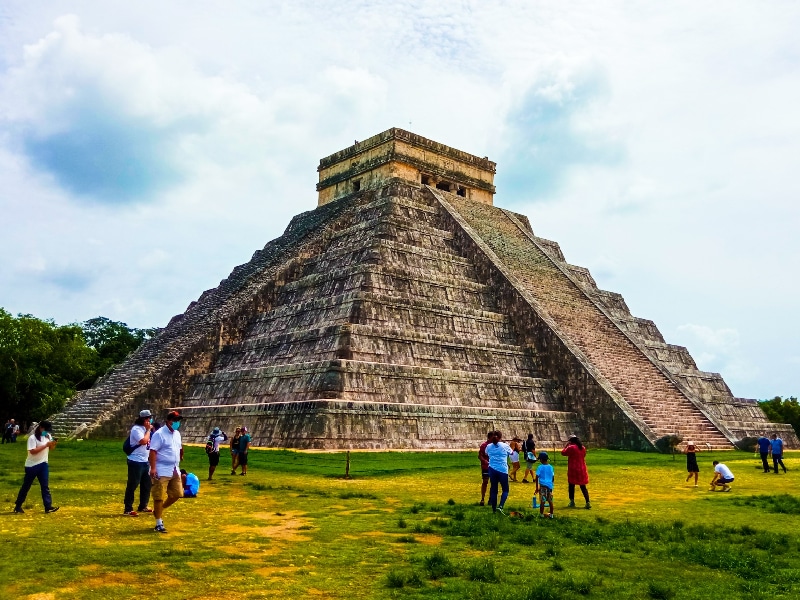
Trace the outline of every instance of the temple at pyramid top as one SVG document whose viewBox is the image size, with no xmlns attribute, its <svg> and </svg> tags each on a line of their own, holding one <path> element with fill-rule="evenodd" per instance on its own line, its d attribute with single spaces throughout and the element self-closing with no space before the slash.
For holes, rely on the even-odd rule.
<svg viewBox="0 0 800 600">
<path fill-rule="evenodd" d="M 431 186 L 485 204 L 492 205 L 496 187 L 492 184 L 497 165 L 486 157 L 481 158 L 399 128 L 392 128 L 321 159 L 319 165 L 318 202 L 320 206 L 344 196 L 363 190 L 377 189 L 389 179 L 398 178 L 419 184 Z"/>
</svg>

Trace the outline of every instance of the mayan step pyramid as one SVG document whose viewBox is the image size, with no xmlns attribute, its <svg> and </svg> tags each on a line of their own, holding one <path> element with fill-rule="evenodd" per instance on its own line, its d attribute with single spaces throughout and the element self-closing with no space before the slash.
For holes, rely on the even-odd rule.
<svg viewBox="0 0 800 600">
<path fill-rule="evenodd" d="M 620 295 L 598 289 L 588 270 L 568 264 L 556 243 L 536 237 L 526 217 L 493 206 L 495 163 L 394 128 L 320 160 L 317 209 L 294 217 L 285 232 L 198 300 L 91 389 L 77 395 L 53 421 L 61 435 L 120 435 L 143 407 L 162 412 L 177 407 L 184 413 L 184 438 L 199 443 L 214 425 L 229 430 L 246 423 L 258 446 L 310 448 L 467 448 L 498 427 L 508 436 L 532 433 L 541 445 L 558 444 L 574 431 L 594 445 L 648 450 L 662 437 L 674 434 L 714 448 L 730 448 L 737 440 L 767 431 L 780 433 L 790 444 L 798 443 L 790 427 L 769 423 L 755 401 L 735 398 L 719 375 L 700 371 L 685 348 L 666 344 L 653 322 L 632 316 Z"/>
</svg>

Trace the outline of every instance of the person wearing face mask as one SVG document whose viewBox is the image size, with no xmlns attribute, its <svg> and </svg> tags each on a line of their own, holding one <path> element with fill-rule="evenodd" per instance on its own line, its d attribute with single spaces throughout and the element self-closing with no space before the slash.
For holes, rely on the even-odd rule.
<svg viewBox="0 0 800 600">
<path fill-rule="evenodd" d="M 33 434 L 28 438 L 27 446 L 28 454 L 25 464 L 25 477 L 17 497 L 14 510 L 15 513 L 24 513 L 22 506 L 35 478 L 39 480 L 45 513 L 54 513 L 60 508 L 53 505 L 49 485 L 49 466 L 48 461 L 50 449 L 55 448 L 57 441 L 51 437 L 52 424 L 48 421 L 43 421 L 36 426 Z"/>
<path fill-rule="evenodd" d="M 141 411 L 129 434 L 129 443 L 134 449 L 128 456 L 127 464 L 128 472 L 127 483 L 124 498 L 124 516 L 137 517 L 139 513 L 148 513 L 153 512 L 148 506 L 151 490 L 151 480 L 149 474 L 149 457 L 148 446 L 151 436 L 151 412 L 145 409 Z M 134 495 L 137 487 L 139 487 L 139 501 L 138 510 L 133 510 Z"/>
<path fill-rule="evenodd" d="M 179 432 L 182 417 L 178 411 L 171 411 L 166 418 L 165 424 L 151 435 L 149 457 L 150 473 L 156 523 L 154 531 L 161 533 L 167 533 L 163 523 L 163 511 L 183 496 L 183 489 L 180 471 L 180 463 L 183 458 L 183 450 L 181 436 Z"/>
</svg>

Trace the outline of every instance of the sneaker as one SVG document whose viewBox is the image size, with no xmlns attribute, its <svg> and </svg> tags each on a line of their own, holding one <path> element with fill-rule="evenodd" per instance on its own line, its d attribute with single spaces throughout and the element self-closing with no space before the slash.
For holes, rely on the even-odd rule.
<svg viewBox="0 0 800 600">
<path fill-rule="evenodd" d="M 58 511 L 59 509 L 59 507 L 55 506 L 56 507 L 52 506 L 46 509 L 45 508 L 45 513 L 53 513 Z"/>
<path fill-rule="evenodd" d="M 728 485 L 724 485 L 722 489 L 723 492 L 727 492 L 731 491 L 732 487 Z"/>
<path fill-rule="evenodd" d="M 590 508 L 591 510 L 591 506 L 590 502 L 587 502 L 585 506 L 585 509 L 589 510 Z"/>
<path fill-rule="evenodd" d="M 153 509 L 146 507 L 138 510 L 140 511 L 137 512 L 144 513 L 153 513 Z"/>
<path fill-rule="evenodd" d="M 484 506 L 485 504 L 485 503 L 483 500 L 479 502 L 479 506 Z"/>
<path fill-rule="evenodd" d="M 138 513 L 136 511 L 132 510 L 128 511 L 126 511 L 122 514 L 125 516 L 136 517 L 138 517 Z"/>
<path fill-rule="evenodd" d="M 575 508 L 575 504 L 574 501 L 570 501 L 567 508 Z"/>
<path fill-rule="evenodd" d="M 236 475 L 236 471 L 234 470 L 232 470 L 230 474 L 231 475 Z"/>
<path fill-rule="evenodd" d="M 547 518 L 552 519 L 554 519 L 554 514 L 550 513 L 549 513 L 547 517 Z"/>
<path fill-rule="evenodd" d="M 526 484 L 530 483 L 527 479 L 523 479 L 522 482 L 522 483 Z"/>
<path fill-rule="evenodd" d="M 505 515 L 504 508 L 503 506 L 498 506 L 497 509 L 501 514 Z"/>
<path fill-rule="evenodd" d="M 239 475 L 242 476 L 246 476 L 247 473 L 243 472 Z"/>
<path fill-rule="evenodd" d="M 24 510 L 20 507 L 16 507 L 16 505 L 13 512 L 19 514 L 24 514 Z"/>
<path fill-rule="evenodd" d="M 154 527 L 154 531 L 160 533 L 167 533 L 167 532 L 166 528 L 162 525 L 157 525 Z"/>
</svg>

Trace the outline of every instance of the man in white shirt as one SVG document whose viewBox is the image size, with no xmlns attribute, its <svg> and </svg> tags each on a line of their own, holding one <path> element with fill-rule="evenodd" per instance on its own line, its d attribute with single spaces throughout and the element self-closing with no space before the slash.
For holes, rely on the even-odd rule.
<svg viewBox="0 0 800 600">
<path fill-rule="evenodd" d="M 711 491 L 715 490 L 717 486 L 721 486 L 723 492 L 729 492 L 731 489 L 730 483 L 734 482 L 734 477 L 732 471 L 724 464 L 717 461 L 713 461 L 714 469 L 715 473 L 711 483 Z"/>
<path fill-rule="evenodd" d="M 124 497 L 124 515 L 135 517 L 140 513 L 146 513 L 153 512 L 148 506 L 152 486 L 149 471 L 149 453 L 148 446 L 150 442 L 151 430 L 151 412 L 145 409 L 141 411 L 129 434 L 129 442 L 133 449 L 127 459 L 128 475 L 126 489 Z M 138 510 L 133 510 L 134 495 L 137 487 L 139 487 L 139 501 Z"/>
<path fill-rule="evenodd" d="M 154 515 L 156 519 L 155 531 L 161 533 L 167 532 L 163 524 L 163 511 L 183 496 L 183 489 L 180 472 L 180 462 L 183 458 L 183 452 L 181 436 L 178 430 L 181 423 L 181 414 L 177 411 L 171 411 L 167 416 L 164 425 L 151 435 L 149 456 L 150 474 L 152 482 L 152 492 L 154 504 Z"/>
<path fill-rule="evenodd" d="M 220 457 L 220 444 L 228 439 L 228 436 L 218 427 L 214 427 L 207 441 L 207 453 L 209 461 L 209 465 L 208 480 L 211 481 L 214 473 L 219 463 Z M 211 447 L 208 448 L 209 443 Z"/>
</svg>

